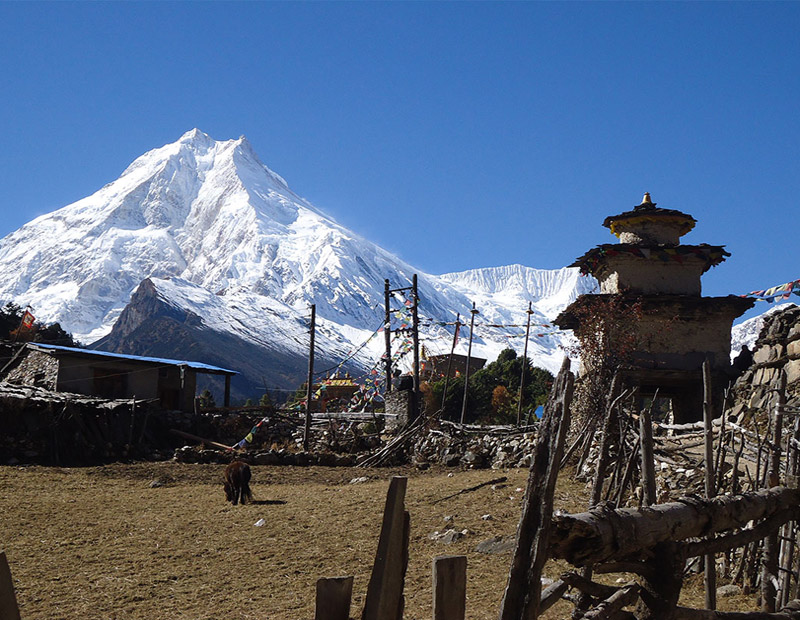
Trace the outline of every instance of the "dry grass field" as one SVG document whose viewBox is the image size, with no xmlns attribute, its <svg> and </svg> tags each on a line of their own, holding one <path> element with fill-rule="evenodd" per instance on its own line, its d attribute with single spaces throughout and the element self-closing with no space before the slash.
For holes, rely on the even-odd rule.
<svg viewBox="0 0 800 620">
<path fill-rule="evenodd" d="M 87 468 L 0 467 L 0 547 L 8 555 L 23 620 L 312 619 L 314 614 L 315 581 L 322 576 L 355 575 L 352 617 L 359 617 L 376 549 L 388 483 L 392 475 L 409 475 L 406 506 L 411 516 L 410 558 L 405 591 L 407 620 L 431 618 L 431 563 L 436 555 L 463 554 L 468 556 L 467 617 L 474 620 L 496 619 L 511 556 L 477 554 L 475 544 L 493 536 L 515 532 L 528 471 L 449 470 L 253 467 L 254 504 L 234 507 L 224 502 L 221 465 L 190 465 L 167 462 L 113 465 Z M 562 475 L 555 507 L 580 512 L 585 504 L 585 490 Z M 466 537 L 449 545 L 429 539 L 430 534 L 448 527 L 444 517 L 452 517 L 455 528 L 470 530 Z M 509 481 L 495 489 L 489 486 L 442 501 L 445 497 L 505 474 Z M 753 600 L 737 597 L 720 601 L 722 609 L 752 609 Z M 545 618 L 567 618 L 571 607 L 562 601 Z M 685 590 L 692 604 L 702 605 L 702 593 L 690 587 Z M 554 579 L 566 566 L 550 562 L 545 573 Z M 350 484 L 351 479 L 367 475 L 367 482 Z M 265 526 L 253 525 L 264 518 Z"/>
</svg>

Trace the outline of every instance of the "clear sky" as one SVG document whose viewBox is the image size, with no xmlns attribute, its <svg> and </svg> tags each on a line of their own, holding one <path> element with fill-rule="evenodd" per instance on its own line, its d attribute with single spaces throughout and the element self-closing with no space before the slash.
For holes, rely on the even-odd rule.
<svg viewBox="0 0 800 620">
<path fill-rule="evenodd" d="M 117 177 L 134 158 L 197 127 L 219 140 L 246 135 L 266 164 L 287 179 L 290 186 L 336 220 L 430 274 L 517 263 L 540 268 L 564 267 L 594 245 L 616 241 L 601 224 L 605 216 L 631 209 L 648 190 L 659 206 L 683 210 L 699 221 L 685 243 L 725 244 L 733 256 L 704 277 L 704 295 L 739 294 L 800 278 L 795 238 L 800 160 L 800 3 L 666 2 L 662 3 L 382 2 L 265 3 L 161 2 L 0 2 L 0 236 L 33 218 L 84 197 Z"/>
</svg>

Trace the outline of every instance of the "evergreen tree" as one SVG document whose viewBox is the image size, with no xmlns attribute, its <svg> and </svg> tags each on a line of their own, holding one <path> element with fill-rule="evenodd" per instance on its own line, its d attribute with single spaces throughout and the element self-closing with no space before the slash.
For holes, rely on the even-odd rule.
<svg viewBox="0 0 800 620">
<path fill-rule="evenodd" d="M 259 401 L 259 406 L 267 408 L 274 408 L 273 403 L 268 393 L 269 392 L 265 392 L 261 397 Z"/>
<path fill-rule="evenodd" d="M 547 371 L 533 366 L 529 359 L 524 359 L 511 349 L 504 349 L 496 360 L 470 376 L 465 422 L 500 423 L 512 423 L 516 421 L 516 416 L 520 379 L 523 363 L 527 364 L 523 397 L 523 403 L 525 411 L 545 401 L 553 380 L 552 374 Z M 456 421 L 460 420 L 464 387 L 464 376 L 450 378 L 446 402 L 442 406 L 441 401 L 444 384 L 444 378 L 432 383 L 426 399 L 426 409 L 429 414 L 443 407 L 443 418 Z"/>
</svg>

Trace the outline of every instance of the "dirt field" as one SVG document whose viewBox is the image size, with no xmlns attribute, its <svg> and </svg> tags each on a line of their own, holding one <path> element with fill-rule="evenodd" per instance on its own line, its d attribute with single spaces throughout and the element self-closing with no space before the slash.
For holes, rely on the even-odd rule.
<svg viewBox="0 0 800 620">
<path fill-rule="evenodd" d="M 475 544 L 496 535 L 513 534 L 517 525 L 527 470 L 477 471 L 267 467 L 253 467 L 253 490 L 257 504 L 235 507 L 225 503 L 221 484 L 222 466 L 146 463 L 88 468 L 0 467 L 0 547 L 8 554 L 23 620 L 284 619 L 313 619 L 315 582 L 321 576 L 355 575 L 352 616 L 359 618 L 378 539 L 388 482 L 392 475 L 409 475 L 406 506 L 411 516 L 410 560 L 406 582 L 406 620 L 431 618 L 431 563 L 436 555 L 463 554 L 468 556 L 467 618 L 496 619 L 511 556 L 475 553 Z M 582 511 L 585 501 L 584 489 L 562 475 L 555 506 L 570 511 Z M 429 535 L 448 526 L 444 517 L 452 517 L 456 528 L 471 531 L 465 538 L 448 545 L 430 540 Z M 509 480 L 494 491 L 490 486 L 438 502 L 442 498 L 503 475 Z M 740 597 L 720 601 L 721 609 L 750 609 L 753 601 Z M 545 618 L 567 618 L 570 606 L 562 601 Z M 565 566 L 549 563 L 547 575 L 556 578 Z M 349 484 L 353 477 L 369 476 L 368 482 Z M 253 526 L 262 517 L 267 523 L 261 527 Z"/>
</svg>

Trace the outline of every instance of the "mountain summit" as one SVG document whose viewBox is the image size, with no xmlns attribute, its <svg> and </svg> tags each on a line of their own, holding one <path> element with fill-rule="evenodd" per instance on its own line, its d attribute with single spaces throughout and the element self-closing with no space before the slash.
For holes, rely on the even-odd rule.
<svg viewBox="0 0 800 620">
<path fill-rule="evenodd" d="M 422 314 L 433 323 L 427 330 L 430 351 L 449 352 L 449 337 L 439 322 L 453 321 L 457 312 L 466 317 L 474 300 L 487 324 L 519 324 L 525 321 L 528 302 L 533 302 L 536 323 L 545 323 L 581 292 L 592 290 L 594 282 L 577 276 L 576 269 L 538 270 L 518 265 L 437 276 L 423 274 L 395 256 L 340 225 L 291 190 L 285 180 L 263 164 L 245 137 L 221 142 L 194 128 L 175 142 L 150 151 L 135 160 L 118 178 L 88 197 L 29 222 L 0 241 L 0 299 L 32 305 L 41 320 L 56 321 L 86 344 L 103 338 L 103 345 L 142 353 L 141 327 L 145 317 L 171 308 L 191 324 L 277 353 L 304 358 L 307 338 L 305 323 L 309 304 L 316 304 L 319 325 L 318 350 L 331 360 L 339 359 L 364 341 L 383 321 L 384 279 L 388 278 L 394 287 L 409 285 L 413 273 L 418 273 Z M 521 351 L 523 338 L 510 339 L 508 330 L 476 332 L 474 355 L 491 358 L 509 344 Z M 554 370 L 560 362 L 562 334 L 542 337 L 528 348 L 537 364 Z M 376 338 L 355 361 L 363 367 L 381 350 Z M 232 339 L 223 347 L 229 358 L 214 362 L 239 370 Z M 142 282 L 148 282 L 136 299 L 139 310 L 122 314 Z M 111 332 L 117 320 L 128 338 Z"/>
</svg>

